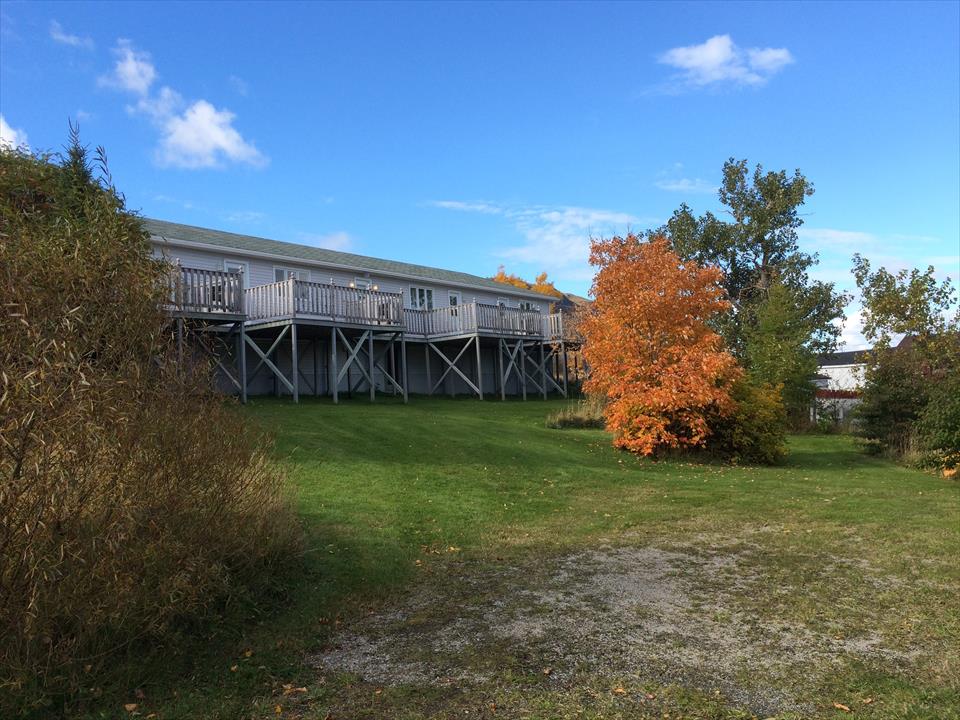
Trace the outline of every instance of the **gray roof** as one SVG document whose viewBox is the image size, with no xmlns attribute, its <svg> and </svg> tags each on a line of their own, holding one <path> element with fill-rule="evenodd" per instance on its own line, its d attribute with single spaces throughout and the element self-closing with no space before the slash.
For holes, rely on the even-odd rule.
<svg viewBox="0 0 960 720">
<path fill-rule="evenodd" d="M 845 365 L 862 364 L 867 362 L 870 350 L 852 350 L 821 355 L 819 359 L 819 366 L 824 367 Z"/>
<path fill-rule="evenodd" d="M 371 272 L 410 276 L 458 285 L 464 285 L 485 288 L 504 294 L 518 294 L 553 300 L 551 296 L 502 284 L 486 278 L 462 272 L 376 258 L 315 247 L 147 218 L 142 218 L 143 225 L 150 234 L 161 238 L 221 247 L 242 252 L 247 251 L 346 267 Z"/>
</svg>

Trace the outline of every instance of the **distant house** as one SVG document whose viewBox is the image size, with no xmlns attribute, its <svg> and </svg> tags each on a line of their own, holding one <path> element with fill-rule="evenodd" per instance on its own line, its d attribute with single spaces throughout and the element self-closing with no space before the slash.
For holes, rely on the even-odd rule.
<svg viewBox="0 0 960 720">
<path fill-rule="evenodd" d="M 170 311 L 176 322 L 182 352 L 202 352 L 215 358 L 224 387 L 242 395 L 252 394 L 329 395 L 336 401 L 345 393 L 388 394 L 406 397 L 410 393 L 488 396 L 567 394 L 566 352 L 578 342 L 564 330 L 563 314 L 551 311 L 553 297 L 462 272 L 150 219 L 143 220 L 155 253 L 172 264 Z"/>
<path fill-rule="evenodd" d="M 863 381 L 863 373 L 870 350 L 854 350 L 834 353 L 821 356 L 817 373 L 814 379 L 817 403 L 811 412 L 813 420 L 825 417 L 841 423 L 848 422 L 851 411 L 859 404 Z"/>
</svg>

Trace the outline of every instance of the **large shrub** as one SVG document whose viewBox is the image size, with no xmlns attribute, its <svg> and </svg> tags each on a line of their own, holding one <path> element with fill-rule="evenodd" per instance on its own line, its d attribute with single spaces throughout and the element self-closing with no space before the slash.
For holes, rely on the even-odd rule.
<svg viewBox="0 0 960 720">
<path fill-rule="evenodd" d="M 197 616 L 221 599 L 265 581 L 296 543 L 295 523 L 281 495 L 281 479 L 266 460 L 264 442 L 224 400 L 209 393 L 209 368 L 177 366 L 164 309 L 167 267 L 151 257 L 147 234 L 110 184 L 94 178 L 84 149 L 75 141 L 64 160 L 0 150 L 0 644 L 0 715 L 41 709 L 55 697 L 70 699 L 131 643 L 162 641 L 172 622 Z"/>
<path fill-rule="evenodd" d="M 775 464 L 783 460 L 786 454 L 786 411 L 780 387 L 754 383 L 744 378 L 738 381 L 732 389 L 731 394 L 736 408 L 729 414 L 716 414 L 711 422 L 712 435 L 708 438 L 706 448 L 710 453 L 735 463 L 760 464 Z"/>
<path fill-rule="evenodd" d="M 604 414 L 616 446 L 645 455 L 702 447 L 710 431 L 708 420 L 711 413 L 726 413 L 733 407 L 728 388 L 743 373 L 709 322 L 731 307 L 721 286 L 722 274 L 716 267 L 702 267 L 693 261 L 681 261 L 662 236 L 647 240 L 630 235 L 592 241 L 590 262 L 598 269 L 592 288 L 595 301 L 580 325 L 585 341 L 583 355 L 591 370 L 583 389 L 605 399 Z"/>
<path fill-rule="evenodd" d="M 917 426 L 917 432 L 923 463 L 930 466 L 942 468 L 955 468 L 960 466 L 960 372 L 954 372 L 951 376 L 931 390 L 930 399 L 920 416 Z"/>
</svg>

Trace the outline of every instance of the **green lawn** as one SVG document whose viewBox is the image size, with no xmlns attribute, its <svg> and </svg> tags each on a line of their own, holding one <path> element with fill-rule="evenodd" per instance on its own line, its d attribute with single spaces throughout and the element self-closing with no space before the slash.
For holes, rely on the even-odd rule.
<svg viewBox="0 0 960 720">
<path fill-rule="evenodd" d="M 506 402 L 415 398 L 409 404 L 254 401 L 243 410 L 276 436 L 276 460 L 284 466 L 308 536 L 303 557 L 291 562 L 290 587 L 275 589 L 278 600 L 252 623 L 216 625 L 202 650 L 188 644 L 165 659 L 141 690 L 137 712 L 161 717 L 450 718 L 572 718 L 810 716 L 852 716 L 882 718 L 960 717 L 960 494 L 958 484 L 861 455 L 845 437 L 792 437 L 788 463 L 778 468 L 760 468 L 643 461 L 613 450 L 601 431 L 546 429 L 543 419 L 559 402 Z M 452 677 L 402 679 L 411 668 L 436 667 Z M 356 658 L 357 637 L 378 651 Z"/>
</svg>

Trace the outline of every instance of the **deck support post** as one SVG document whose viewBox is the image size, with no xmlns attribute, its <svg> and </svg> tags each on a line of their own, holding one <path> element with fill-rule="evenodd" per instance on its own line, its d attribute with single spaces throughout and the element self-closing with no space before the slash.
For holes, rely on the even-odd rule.
<svg viewBox="0 0 960 720">
<path fill-rule="evenodd" d="M 497 374 L 501 400 L 505 401 L 506 397 L 505 390 L 505 381 L 503 369 L 503 364 L 504 342 L 502 338 L 498 338 L 497 367 Z"/>
<path fill-rule="evenodd" d="M 339 402 L 338 392 L 339 380 L 337 365 L 337 343 L 336 328 L 332 326 L 331 331 L 330 375 L 330 386 L 334 405 Z"/>
<path fill-rule="evenodd" d="M 539 352 L 541 376 L 541 386 L 543 399 L 547 401 L 547 387 L 546 383 L 547 377 L 547 373 L 545 364 L 544 349 L 544 344 L 542 340 L 539 344 Z"/>
<path fill-rule="evenodd" d="M 245 335 L 245 324 L 242 320 L 237 323 L 238 330 L 237 353 L 237 364 L 241 385 L 240 398 L 242 404 L 246 404 L 248 400 L 247 385 L 246 358 L 246 346 L 244 341 Z"/>
<path fill-rule="evenodd" d="M 427 392 L 428 396 L 432 396 L 432 383 L 430 361 L 430 345 L 425 343 L 424 347 L 425 357 L 425 364 L 427 384 Z"/>
<path fill-rule="evenodd" d="M 375 385 L 374 370 L 373 339 L 373 333 L 371 330 L 369 334 L 367 355 L 368 353 L 369 373 L 368 378 L 370 385 L 370 401 L 374 403 L 376 389 Z"/>
<path fill-rule="evenodd" d="M 526 356 L 524 342 L 521 338 L 519 341 L 518 339 L 519 356 L 520 366 L 519 364 L 522 395 L 523 402 L 527 400 L 526 375 Z"/>
<path fill-rule="evenodd" d="M 405 334 L 401 333 L 401 359 L 402 369 L 403 391 L 403 401 L 406 405 L 408 401 L 408 386 L 409 378 L 407 364 L 407 358 Z"/>
<path fill-rule="evenodd" d="M 394 340 L 392 338 L 388 343 L 389 359 L 390 375 L 395 378 L 397 375 L 396 356 L 394 344 Z M 397 388 L 394 384 L 392 387 L 392 395 L 396 396 L 397 392 Z"/>
<path fill-rule="evenodd" d="M 480 340 L 479 335 L 474 337 L 476 349 L 477 375 L 477 390 L 479 398 L 482 402 L 483 399 L 482 382 L 482 374 L 481 353 Z"/>
<path fill-rule="evenodd" d="M 299 369 L 297 339 L 297 326 L 295 320 L 291 324 L 291 352 L 292 372 L 293 388 L 292 392 L 293 396 L 293 403 L 299 403 Z"/>
<path fill-rule="evenodd" d="M 314 338 L 311 344 L 313 372 L 313 384 L 314 396 L 318 397 L 320 393 L 319 390 L 319 371 L 317 347 L 319 340 L 318 338 Z"/>
<path fill-rule="evenodd" d="M 561 339 L 561 359 L 563 371 L 563 383 L 564 397 L 567 398 L 569 394 L 568 383 L 568 360 L 566 348 L 564 341 Z"/>
<path fill-rule="evenodd" d="M 184 358 L 184 322 L 183 318 L 178 318 L 176 322 L 177 332 L 178 362 L 182 366 Z"/>
</svg>

